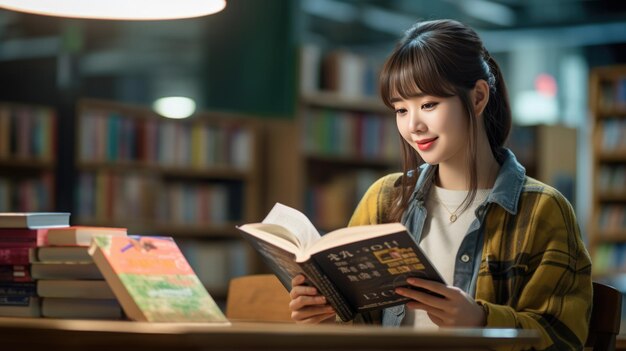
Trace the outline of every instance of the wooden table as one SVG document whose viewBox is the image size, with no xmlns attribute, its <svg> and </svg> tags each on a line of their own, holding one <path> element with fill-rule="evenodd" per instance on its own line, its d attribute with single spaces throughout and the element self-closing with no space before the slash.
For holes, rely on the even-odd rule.
<svg viewBox="0 0 626 351">
<path fill-rule="evenodd" d="M 526 345 L 538 339 L 538 334 L 534 331 L 510 329 L 444 329 L 437 331 L 416 331 L 409 328 L 386 328 L 370 326 L 314 325 L 302 325 L 275 323 L 234 323 L 230 325 L 151 323 L 123 321 L 110 321 L 0 318 L 0 344 L 2 350 L 39 351 L 74 351 L 78 350 L 93 351 L 144 351 L 179 350 L 183 351 L 210 350 L 342 350 L 350 349 L 369 350 L 484 350 L 500 345 L 522 344 Z"/>
</svg>

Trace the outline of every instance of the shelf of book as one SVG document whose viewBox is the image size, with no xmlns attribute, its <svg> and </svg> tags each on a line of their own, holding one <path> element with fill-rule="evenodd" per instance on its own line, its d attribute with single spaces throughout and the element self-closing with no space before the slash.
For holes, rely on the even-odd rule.
<svg viewBox="0 0 626 351">
<path fill-rule="evenodd" d="M 576 160 L 577 130 L 563 125 L 514 125 L 512 129 L 506 146 L 512 150 L 521 164 L 525 167 L 527 175 L 554 187 L 567 197 L 571 203 L 575 204 Z"/>
<path fill-rule="evenodd" d="M 597 238 L 595 238 L 597 242 L 608 243 L 615 242 L 613 243 L 626 242 L 626 230 L 606 230 L 596 229 Z"/>
<path fill-rule="evenodd" d="M 300 101 L 298 116 L 298 133 L 301 139 L 301 166 L 303 177 L 303 202 L 302 208 L 320 230 L 326 232 L 345 226 L 358 202 L 369 186 L 381 176 L 390 172 L 400 170 L 399 136 L 391 112 L 375 97 L 346 97 L 334 92 L 318 92 L 305 94 Z"/>
<path fill-rule="evenodd" d="M 369 59 L 353 54 L 329 52 L 322 57 L 319 49 L 305 44 L 300 53 L 299 87 L 294 121 L 275 121 L 267 127 L 267 152 L 274 157 L 267 162 L 268 175 L 266 191 L 268 200 L 263 206 L 268 210 L 278 201 L 303 211 L 321 231 L 326 232 L 346 225 L 362 195 L 373 182 L 383 175 L 401 170 L 400 162 L 399 137 L 392 113 L 374 93 L 376 64 L 366 63 Z M 359 64 L 358 68 L 340 63 L 342 59 Z"/>
<path fill-rule="evenodd" d="M 213 272 L 200 275 L 208 290 L 224 292 L 232 275 L 226 262 L 208 262 L 212 259 L 197 253 L 203 250 L 214 254 L 229 251 L 225 248 L 242 242 L 235 225 L 258 219 L 261 193 L 261 179 L 259 147 L 260 139 L 258 120 L 248 116 L 220 113 L 198 113 L 187 120 L 169 120 L 158 116 L 148 108 L 100 100 L 84 99 L 77 106 L 76 167 L 78 173 L 76 185 L 76 211 L 72 220 L 82 225 L 126 227 L 133 234 L 165 235 L 174 237 L 184 251 L 186 257 L 195 257 L 189 262 L 196 271 L 209 264 Z M 246 267 L 237 271 L 238 275 L 254 273 L 256 269 L 246 248 L 240 245 L 235 249 L 243 253 L 235 254 Z M 212 276 L 222 277 L 217 282 Z"/>
<path fill-rule="evenodd" d="M 592 137 L 593 177 L 592 215 L 589 225 L 589 244 L 594 266 L 593 274 L 596 279 L 608 280 L 624 291 L 624 285 L 619 283 L 626 275 L 626 66 L 611 66 L 592 69 L 590 77 L 590 108 L 593 125 Z"/>
<path fill-rule="evenodd" d="M 20 211 L 24 212 L 45 211 L 53 211 L 55 204 L 55 193 L 54 189 L 56 161 L 56 112 L 52 107 L 8 102 L 0 102 L 0 212 Z"/>
</svg>

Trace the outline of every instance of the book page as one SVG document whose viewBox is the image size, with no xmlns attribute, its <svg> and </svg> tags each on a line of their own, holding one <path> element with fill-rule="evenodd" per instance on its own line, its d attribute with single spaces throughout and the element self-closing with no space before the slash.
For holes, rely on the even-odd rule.
<svg viewBox="0 0 626 351">
<path fill-rule="evenodd" d="M 277 202 L 265 218 L 262 223 L 269 224 L 276 224 L 285 228 L 295 235 L 296 235 L 299 241 L 301 248 L 305 250 L 313 243 L 320 239 L 320 234 L 308 218 L 301 212 L 295 209 Z"/>
</svg>

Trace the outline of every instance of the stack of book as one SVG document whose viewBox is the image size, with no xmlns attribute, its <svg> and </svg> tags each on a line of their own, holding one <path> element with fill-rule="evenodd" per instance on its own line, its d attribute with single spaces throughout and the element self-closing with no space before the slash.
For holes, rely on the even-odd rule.
<svg viewBox="0 0 626 351">
<path fill-rule="evenodd" d="M 31 275 L 37 284 L 37 293 L 41 300 L 41 313 L 42 317 L 61 318 L 100 319 L 119 319 L 123 317 L 122 310 L 113 293 L 88 252 L 88 248 L 94 236 L 127 236 L 127 228 L 74 226 L 65 228 L 56 228 L 48 230 L 46 246 L 38 247 L 32 255 Z"/>
<path fill-rule="evenodd" d="M 0 316 L 25 317 L 33 317 L 40 316 L 40 302 L 36 292 L 36 284 L 30 270 L 31 253 L 39 246 L 45 245 L 47 238 L 47 233 L 51 228 L 68 227 L 70 213 L 0 213 Z"/>
</svg>

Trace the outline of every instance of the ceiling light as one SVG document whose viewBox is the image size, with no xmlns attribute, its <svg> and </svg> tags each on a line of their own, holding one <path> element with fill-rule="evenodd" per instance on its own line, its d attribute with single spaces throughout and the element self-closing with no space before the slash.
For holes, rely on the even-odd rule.
<svg viewBox="0 0 626 351">
<path fill-rule="evenodd" d="M 213 14 L 218 12 L 225 8 L 226 0 L 98 0 L 0 0 L 0 8 L 16 11 L 44 15 L 63 17 L 94 19 L 125 20 L 156 20 L 177 19 L 197 17 Z"/>
<path fill-rule="evenodd" d="M 190 98 L 186 97 L 164 97 L 156 100 L 153 105 L 153 109 L 159 114 L 165 117 L 175 119 L 182 119 L 186 118 L 190 116 L 194 113 L 196 108 L 196 104 L 194 100 Z"/>
</svg>

